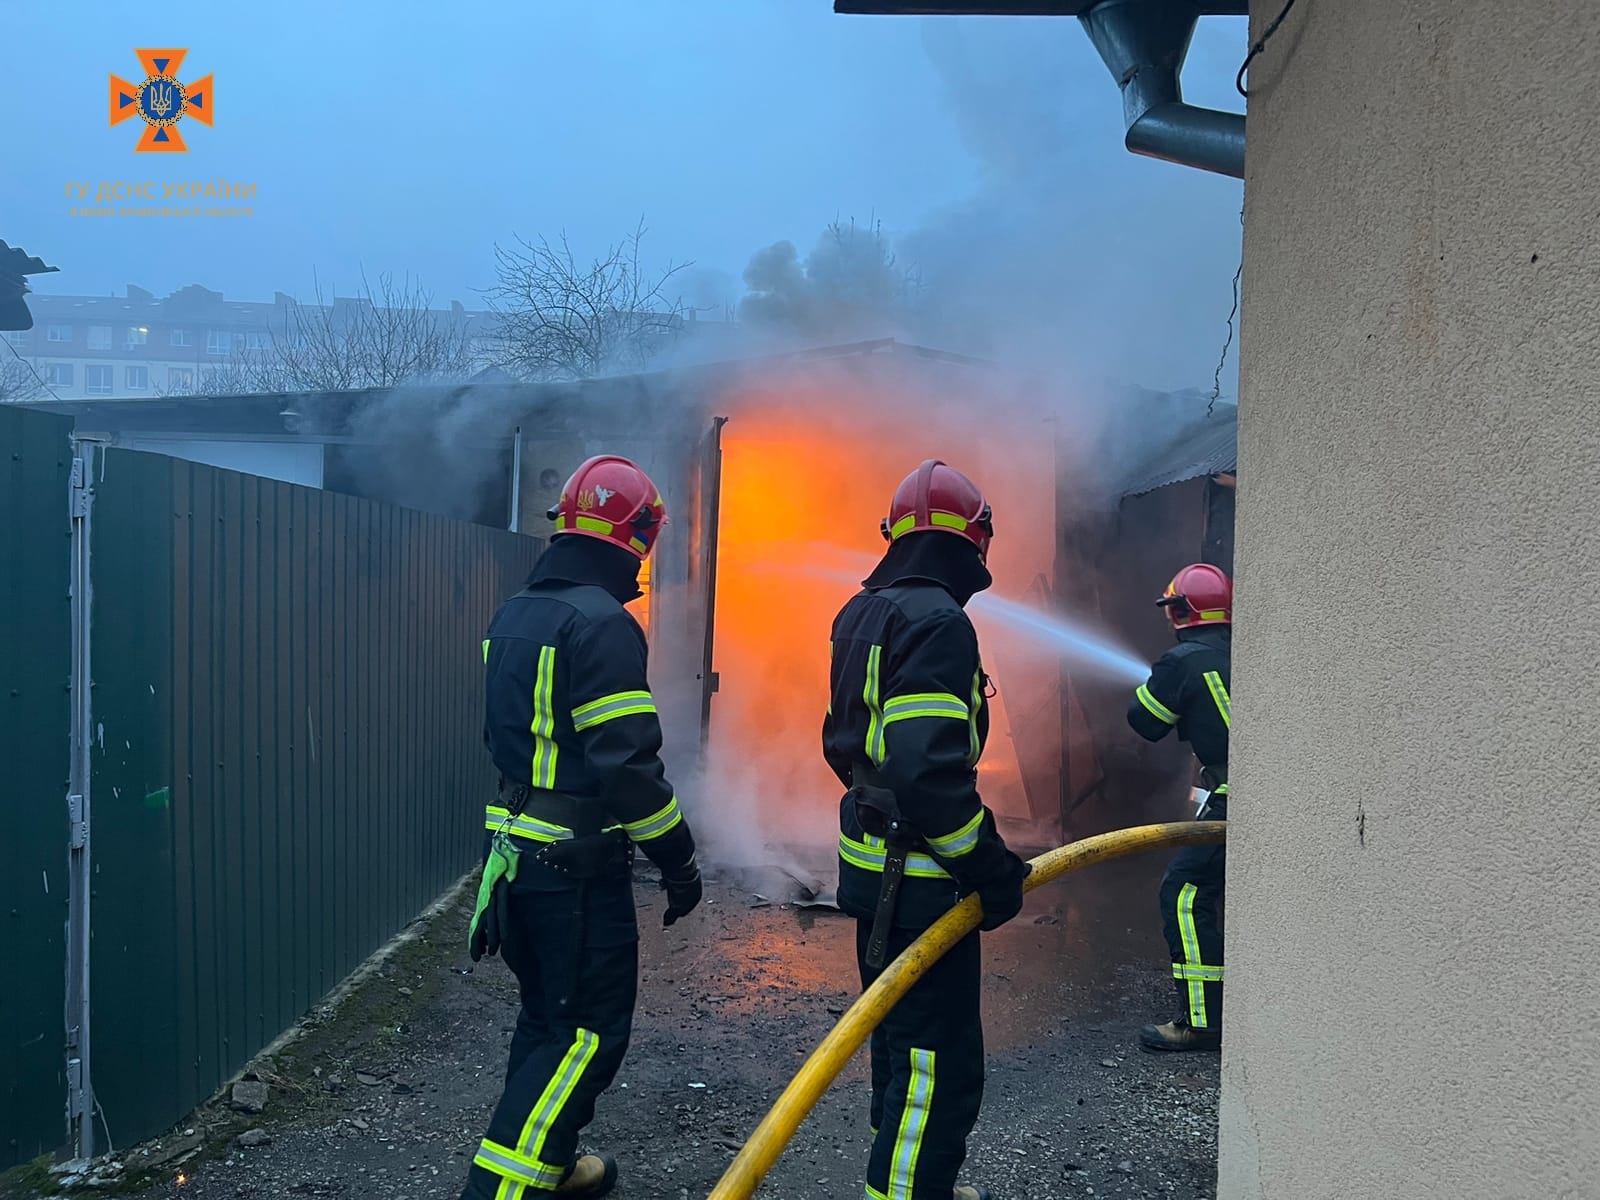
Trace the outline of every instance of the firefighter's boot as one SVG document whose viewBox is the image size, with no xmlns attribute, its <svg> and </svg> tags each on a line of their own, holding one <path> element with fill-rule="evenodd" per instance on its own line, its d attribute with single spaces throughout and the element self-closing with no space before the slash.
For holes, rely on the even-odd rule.
<svg viewBox="0 0 1600 1200">
<path fill-rule="evenodd" d="M 953 1200 L 994 1200 L 993 1193 L 985 1187 L 970 1185 L 958 1185 L 954 1188 Z"/>
<path fill-rule="evenodd" d="M 1140 1032 L 1139 1039 L 1143 1048 L 1153 1051 L 1216 1051 L 1220 1049 L 1221 1031 L 1214 1028 L 1195 1028 L 1186 1019 L 1180 1018 L 1165 1024 L 1144 1026 Z"/>
<path fill-rule="evenodd" d="M 618 1179 L 618 1165 L 611 1155 L 601 1152 L 579 1155 L 568 1175 L 552 1194 L 557 1197 L 583 1198 L 587 1200 L 605 1196 L 612 1191 Z"/>
</svg>

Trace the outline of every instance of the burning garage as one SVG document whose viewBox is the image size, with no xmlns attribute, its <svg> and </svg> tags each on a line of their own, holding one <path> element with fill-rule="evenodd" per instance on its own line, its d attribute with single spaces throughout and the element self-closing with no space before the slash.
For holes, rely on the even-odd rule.
<svg viewBox="0 0 1600 1200">
<path fill-rule="evenodd" d="M 881 509 L 908 463 L 943 457 L 983 482 L 997 513 L 996 587 L 973 603 L 994 685 L 992 737 L 983 766 L 985 797 L 1010 836 L 1030 845 L 1179 810 L 1188 787 L 1182 755 L 1149 749 L 1128 736 L 1119 714 L 1141 665 L 1162 650 L 1166 633 L 1149 599 L 1184 561 L 1231 561 L 1232 407 L 1208 417 L 1202 396 L 1069 387 L 1057 379 L 1019 376 L 978 360 L 884 339 L 771 357 L 564 384 L 431 386 L 335 393 L 59 403 L 42 406 L 74 416 L 78 434 L 538 535 L 571 465 L 600 450 L 634 457 L 666 492 L 673 527 L 651 560 L 638 613 L 652 644 L 652 673 L 673 764 L 696 805 L 727 818 L 704 822 L 714 854 L 737 864 L 784 862 L 820 879 L 830 877 L 837 786 L 816 750 L 832 614 L 876 560 Z"/>
</svg>

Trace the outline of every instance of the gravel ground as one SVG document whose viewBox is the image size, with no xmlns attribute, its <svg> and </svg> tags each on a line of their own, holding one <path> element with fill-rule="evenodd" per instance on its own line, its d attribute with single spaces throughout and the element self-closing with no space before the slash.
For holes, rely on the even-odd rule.
<svg viewBox="0 0 1600 1200">
<path fill-rule="evenodd" d="M 1172 1015 L 1153 900 L 1159 861 L 1110 864 L 1032 895 L 1022 917 L 985 939 L 985 1000 L 989 1082 L 964 1177 L 989 1185 L 1000 1200 L 1093 1196 L 1197 1199 L 1215 1194 L 1217 1055 L 1150 1056 L 1132 1042 L 1139 1023 Z M 515 1009 L 514 981 L 496 960 L 471 968 L 465 952 L 465 897 L 388 960 L 347 1002 L 255 1072 L 269 1086 L 265 1113 L 249 1117 L 215 1105 L 157 1146 L 125 1158 L 131 1165 L 180 1151 L 146 1176 L 144 1194 L 193 1200 L 312 1196 L 454 1200 L 500 1085 Z M 836 914 L 767 901 L 773 877 L 711 878 L 702 910 L 666 932 L 659 927 L 660 892 L 641 882 L 641 992 L 633 1045 L 586 1138 L 620 1158 L 623 1200 L 702 1200 L 776 1095 L 855 994 L 852 922 Z M 764 1200 L 857 1199 L 867 1150 L 865 1053 L 858 1055 L 802 1128 L 758 1194 Z"/>
</svg>

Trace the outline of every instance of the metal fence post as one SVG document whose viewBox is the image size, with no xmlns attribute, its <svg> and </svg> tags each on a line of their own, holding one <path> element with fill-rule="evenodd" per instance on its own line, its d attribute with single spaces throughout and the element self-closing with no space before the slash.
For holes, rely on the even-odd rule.
<svg viewBox="0 0 1600 1200">
<path fill-rule="evenodd" d="M 91 886 L 90 805 L 91 748 L 94 742 L 91 666 L 91 535 L 95 444 L 74 437 L 69 487 L 71 526 L 71 769 L 67 802 L 69 826 L 69 904 L 67 926 L 65 1048 L 68 1091 L 67 1108 L 69 1142 L 75 1159 L 91 1159 L 95 1154 L 94 1101 L 90 1068 L 90 890 Z"/>
</svg>

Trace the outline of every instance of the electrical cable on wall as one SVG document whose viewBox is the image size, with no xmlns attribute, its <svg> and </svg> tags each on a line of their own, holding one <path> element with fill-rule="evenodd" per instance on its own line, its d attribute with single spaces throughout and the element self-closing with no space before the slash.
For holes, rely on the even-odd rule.
<svg viewBox="0 0 1600 1200">
<path fill-rule="evenodd" d="M 1242 275 L 1242 246 L 1239 266 L 1234 275 L 1232 288 L 1233 302 L 1227 321 L 1227 336 L 1221 352 L 1215 374 L 1213 391 L 1209 399 L 1206 414 L 1208 418 L 1213 414 L 1215 406 L 1221 395 L 1221 377 L 1234 336 L 1234 320 L 1239 311 L 1240 293 L 1240 286 Z M 1242 227 L 1244 219 L 1244 210 L 1241 206 L 1240 222 Z"/>
<path fill-rule="evenodd" d="M 1240 95 L 1248 99 L 1250 94 L 1245 85 L 1245 76 L 1254 58 L 1265 49 L 1266 45 L 1294 7 L 1296 0 L 1286 0 L 1285 6 L 1274 21 L 1269 25 L 1257 42 L 1252 45 L 1246 58 L 1240 68 L 1236 77 L 1236 88 Z"/>
</svg>

